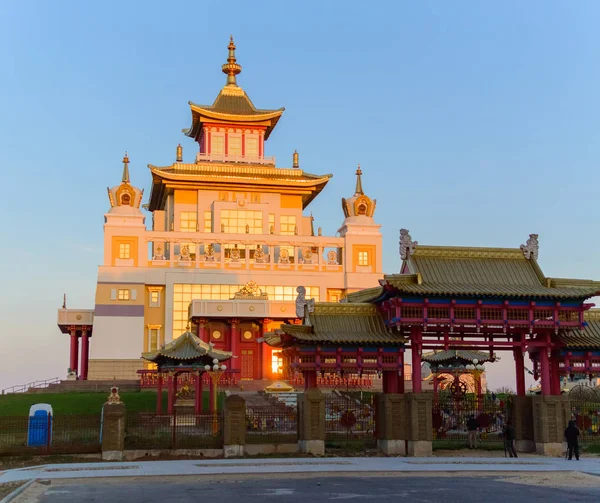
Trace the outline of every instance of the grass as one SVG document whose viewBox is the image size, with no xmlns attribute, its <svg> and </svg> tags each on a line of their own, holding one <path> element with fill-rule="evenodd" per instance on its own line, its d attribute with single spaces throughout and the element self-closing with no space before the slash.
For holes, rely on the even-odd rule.
<svg viewBox="0 0 600 503">
<path fill-rule="evenodd" d="M 600 444 L 596 443 L 592 444 L 585 444 L 581 446 L 581 450 L 586 453 L 593 454 L 600 454 Z"/>
<path fill-rule="evenodd" d="M 458 450 L 467 449 L 468 445 L 467 441 L 447 440 L 433 440 L 432 445 L 433 450 Z M 479 450 L 485 450 L 490 451 L 503 450 L 504 446 L 502 442 L 486 442 L 478 441 L 475 447 Z"/>
<path fill-rule="evenodd" d="M 72 392 L 68 393 L 31 394 L 27 393 L 4 395 L 0 395 L 0 416 L 28 416 L 31 405 L 45 403 L 52 405 L 54 415 L 60 415 L 75 414 L 79 415 L 94 414 L 99 414 L 109 395 L 105 392 Z M 120 392 L 121 399 L 125 404 L 128 411 L 133 412 L 156 411 L 156 392 L 150 391 Z M 209 411 L 209 391 L 204 391 L 203 396 L 203 411 Z M 163 411 L 167 410 L 167 391 L 162 393 Z M 220 392 L 219 397 L 219 407 L 221 407 L 223 396 Z"/>
</svg>

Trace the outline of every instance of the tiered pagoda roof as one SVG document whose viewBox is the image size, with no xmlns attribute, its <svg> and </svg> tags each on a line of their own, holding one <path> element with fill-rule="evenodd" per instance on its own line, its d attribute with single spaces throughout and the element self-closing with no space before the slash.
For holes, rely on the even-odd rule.
<svg viewBox="0 0 600 503">
<path fill-rule="evenodd" d="M 497 359 L 494 357 L 490 357 L 489 353 L 485 353 L 478 351 L 458 349 L 454 349 L 450 350 L 437 350 L 432 352 L 424 353 L 421 357 L 423 361 L 429 363 L 433 370 L 439 367 L 443 368 L 464 366 L 465 365 L 471 364 L 475 361 L 477 361 L 479 365 L 487 362 L 493 362 Z"/>
<path fill-rule="evenodd" d="M 315 303 L 314 308 L 306 318 L 303 325 L 285 324 L 274 333 L 265 334 L 265 342 L 271 346 L 280 347 L 285 347 L 296 344 L 301 345 L 374 346 L 397 346 L 402 345 L 406 342 L 405 338 L 395 332 L 391 332 L 386 328 L 383 318 L 373 304 Z"/>
<path fill-rule="evenodd" d="M 486 248 L 429 246 L 417 246 L 406 232 L 409 248 L 404 255 L 400 274 L 385 275 L 380 287 L 373 288 L 350 294 L 347 298 L 348 302 L 377 302 L 391 295 L 404 294 L 408 296 L 418 296 L 489 297 L 545 299 L 584 299 L 600 294 L 600 281 L 550 278 L 546 277 L 537 263 L 537 247 L 535 253 L 529 253 L 523 248 Z"/>
<path fill-rule="evenodd" d="M 172 367 L 182 366 L 187 367 L 192 366 L 203 367 L 207 364 L 212 366 L 214 358 L 221 362 L 232 359 L 232 353 L 230 352 L 215 349 L 212 344 L 204 342 L 188 330 L 176 339 L 162 347 L 154 351 L 147 352 L 142 354 L 142 358 L 148 361 L 155 363 L 160 367 Z"/>
<path fill-rule="evenodd" d="M 587 349 L 600 349 L 600 309 L 593 309 L 586 312 L 584 316 L 587 325 L 583 331 L 579 330 L 575 330 L 563 333 L 559 333 L 557 337 L 558 341 L 563 344 L 568 350 Z"/>
</svg>

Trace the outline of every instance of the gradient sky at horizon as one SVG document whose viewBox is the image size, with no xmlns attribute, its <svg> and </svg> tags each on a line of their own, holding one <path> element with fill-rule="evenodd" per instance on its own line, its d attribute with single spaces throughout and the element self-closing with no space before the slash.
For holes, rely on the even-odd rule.
<svg viewBox="0 0 600 503">
<path fill-rule="evenodd" d="M 56 312 L 66 291 L 69 307 L 93 308 L 98 264 L 102 262 L 103 214 L 109 208 L 105 188 L 119 183 L 124 150 L 129 151 L 132 183 L 149 191 L 148 164 L 171 164 L 177 143 L 182 142 L 185 159 L 192 160 L 197 146 L 180 132 L 190 124 L 188 101 L 211 103 L 226 80 L 219 67 L 225 61 L 229 33 L 234 35 L 243 72 L 237 80 L 258 107 L 287 109 L 266 146 L 267 155 L 276 155 L 280 167 L 290 167 L 293 149 L 300 151 L 302 168 L 312 173 L 332 173 L 335 177 L 309 208 L 326 235 L 335 233 L 344 219 L 339 200 L 353 194 L 355 165 L 362 164 L 364 190 L 378 202 L 376 216 L 384 235 L 384 271 L 398 272 L 398 229 L 405 226 L 420 244 L 517 247 L 534 231 L 540 235 L 540 263 L 548 276 L 600 278 L 597 189 L 600 179 L 596 163 L 600 157 L 598 62 L 600 3 L 592 1 L 457 1 L 385 2 L 323 1 L 286 2 L 264 1 L 128 2 L 22 1 L 0 3 L 0 52 L 3 69 L 0 84 L 0 152 L 5 188 L 0 202 L 5 238 L 0 254 L 2 274 L 0 387 L 64 375 L 68 364 L 68 340 L 56 329 Z M 502 361 L 489 368 L 490 387 L 514 386 L 512 354 L 504 352 Z"/>
</svg>

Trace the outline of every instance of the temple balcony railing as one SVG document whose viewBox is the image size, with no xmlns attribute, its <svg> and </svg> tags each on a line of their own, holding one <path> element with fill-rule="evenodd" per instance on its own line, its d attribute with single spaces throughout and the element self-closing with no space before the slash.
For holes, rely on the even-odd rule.
<svg viewBox="0 0 600 503">
<path fill-rule="evenodd" d="M 140 388 L 146 389 L 151 388 L 157 388 L 160 376 L 157 370 L 149 369 L 136 371 L 140 378 Z M 239 371 L 227 370 L 220 377 L 218 384 L 219 388 L 234 388 L 238 386 L 240 379 L 240 375 Z M 183 372 L 178 377 L 178 387 L 180 391 L 183 386 L 189 386 L 193 388 L 194 384 L 194 375 L 189 372 Z M 210 390 L 211 378 L 205 371 L 202 375 L 203 389 Z M 162 385 L 166 389 L 166 375 L 162 374 Z"/>
<path fill-rule="evenodd" d="M 219 162 L 252 164 L 271 165 L 275 165 L 275 157 L 273 156 L 269 157 L 253 155 L 240 155 L 209 153 L 196 153 L 196 163 L 207 162 L 205 161 L 214 162 Z"/>
<path fill-rule="evenodd" d="M 146 236 L 148 254 L 147 265 L 151 267 L 177 267 L 201 269 L 266 270 L 317 272 L 343 272 L 343 258 L 344 239 L 335 237 L 261 234 L 236 234 L 171 232 L 163 231 L 147 231 Z"/>
</svg>

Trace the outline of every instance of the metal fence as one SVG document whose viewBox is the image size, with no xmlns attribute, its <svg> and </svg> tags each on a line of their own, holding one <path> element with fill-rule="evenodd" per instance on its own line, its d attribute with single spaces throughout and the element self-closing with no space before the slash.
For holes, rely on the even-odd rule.
<svg viewBox="0 0 600 503">
<path fill-rule="evenodd" d="M 476 441 L 476 447 L 492 447 L 496 445 L 503 445 L 503 430 L 507 421 L 511 419 L 512 401 L 510 396 L 502 398 L 493 398 L 487 395 L 476 396 L 470 395 L 457 399 L 453 397 L 441 397 L 433 405 L 432 413 L 433 439 L 434 448 L 451 447 L 455 448 L 461 445 L 468 446 L 468 438 L 467 423 L 471 415 L 477 421 Z"/>
<path fill-rule="evenodd" d="M 255 407 L 246 409 L 246 442 L 250 444 L 283 443 L 296 443 L 298 440 L 298 416 L 297 409 L 280 404 L 269 407 Z"/>
<path fill-rule="evenodd" d="M 42 422 L 39 418 L 31 418 L 27 416 L 10 417 L 12 416 L 0 417 L 0 454 L 49 454 L 92 453 L 101 452 L 101 414 L 95 415 L 63 415 L 44 417 Z"/>
<path fill-rule="evenodd" d="M 576 422 L 576 424 L 580 431 L 580 441 L 584 443 L 600 443 L 600 401 L 583 401 L 571 400 L 571 407 L 573 418 Z"/>
<path fill-rule="evenodd" d="M 190 414 L 157 415 L 152 413 L 126 413 L 125 449 L 207 449 L 212 448 L 219 449 L 223 447 L 223 416 L 221 412 L 214 414 L 209 413 L 200 415 Z"/>
<path fill-rule="evenodd" d="M 375 393 L 355 393 L 349 394 L 339 393 L 325 394 L 326 429 L 325 434 L 326 447 L 331 448 L 363 449 L 376 447 L 375 424 Z"/>
</svg>

